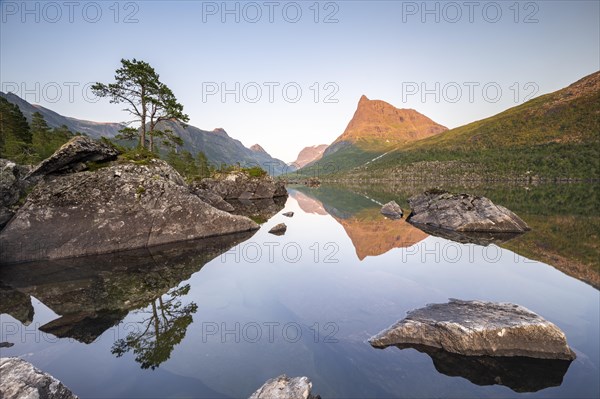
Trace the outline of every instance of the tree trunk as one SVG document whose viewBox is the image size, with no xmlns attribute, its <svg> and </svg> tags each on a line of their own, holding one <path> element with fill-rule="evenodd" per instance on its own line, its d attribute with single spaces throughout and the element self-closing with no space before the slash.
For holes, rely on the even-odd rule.
<svg viewBox="0 0 600 399">
<path fill-rule="evenodd" d="M 141 148 L 145 148 L 146 132 L 146 120 L 147 112 L 145 94 L 145 87 L 142 86 L 141 91 L 141 97 L 142 115 L 141 122 L 142 124 L 141 129 L 140 142 L 140 146 Z"/>
</svg>

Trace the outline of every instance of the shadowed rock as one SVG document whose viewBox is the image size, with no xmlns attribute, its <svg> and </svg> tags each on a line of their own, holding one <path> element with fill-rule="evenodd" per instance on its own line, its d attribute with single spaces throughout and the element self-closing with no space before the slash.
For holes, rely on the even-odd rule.
<svg viewBox="0 0 600 399">
<path fill-rule="evenodd" d="M 221 211 L 207 204 L 191 192 L 177 172 L 162 160 L 150 160 L 147 165 L 131 164 L 112 165 L 95 171 L 46 177 L 28 197 L 26 202 L 0 234 L 0 246 L 3 252 L 1 263 L 19 262 L 40 259 L 54 259 L 112 252 L 239 232 L 256 230 L 259 226 L 250 219 Z"/>
<path fill-rule="evenodd" d="M 76 399 L 77 397 L 66 387 L 62 383 L 52 376 L 38 369 L 26 361 L 18 358 L 0 358 L 0 397 L 14 399 L 28 399 L 32 398 L 53 399 Z"/>
<path fill-rule="evenodd" d="M 269 233 L 279 236 L 284 235 L 287 229 L 287 226 L 283 223 L 281 223 L 276 225 L 269 230 Z"/>
<path fill-rule="evenodd" d="M 407 221 L 418 226 L 425 226 L 463 232 L 522 233 L 529 230 L 527 224 L 515 214 L 502 206 L 493 204 L 489 199 L 465 194 L 453 194 L 438 190 L 431 190 L 421 194 L 411 197 L 408 201 L 412 210 Z"/>
<path fill-rule="evenodd" d="M 243 172 L 231 172 L 231 173 L 219 175 L 213 178 L 208 178 L 204 179 L 198 184 L 198 188 L 206 189 L 215 193 L 227 201 L 232 199 L 247 200 L 265 199 L 288 195 L 284 183 L 267 175 L 259 177 L 253 177 Z"/>
<path fill-rule="evenodd" d="M 231 212 L 234 214 L 248 217 L 260 224 L 264 223 L 284 208 L 287 198 L 288 197 L 274 197 L 274 198 L 254 200 L 229 200 L 229 203 L 233 206 L 234 210 Z"/>
<path fill-rule="evenodd" d="M 85 162 L 92 162 L 115 160 L 119 153 L 115 148 L 101 142 L 93 140 L 85 136 L 76 136 L 63 145 L 52 155 L 48 158 L 44 160 L 33 169 L 26 178 L 27 179 L 37 176 L 41 176 L 57 172 L 66 172 L 79 171 L 85 169 Z"/>
<path fill-rule="evenodd" d="M 220 196 L 212 191 L 200 188 L 196 185 L 191 185 L 190 188 L 193 193 L 198 196 L 201 200 L 218 209 L 227 212 L 233 212 L 235 209 L 231 204 L 227 202 Z"/>
<path fill-rule="evenodd" d="M 403 212 L 400 206 L 394 201 L 391 201 L 382 206 L 381 211 L 380 211 L 383 215 L 392 219 L 398 219 L 402 218 L 403 214 Z"/>
<path fill-rule="evenodd" d="M 25 177 L 30 170 L 31 166 L 18 165 L 11 161 L 4 159 L 0 159 L 0 230 L 12 218 L 18 205 L 20 199 L 25 196 L 27 191 L 36 182 L 24 180 Z"/>
<path fill-rule="evenodd" d="M 278 377 L 269 380 L 249 397 L 252 399 L 320 399 L 320 396 L 314 396 L 311 394 L 312 386 L 312 382 L 306 377 L 298 377 L 290 378 L 284 374 Z"/>
<path fill-rule="evenodd" d="M 543 359 L 524 357 L 465 356 L 445 351 L 441 349 L 418 345 L 397 345 L 398 349 L 412 348 L 430 356 L 437 371 L 448 376 L 464 378 L 477 385 L 483 386 L 492 385 L 504 385 L 517 392 L 535 392 L 550 387 L 560 386 L 571 363 L 571 360 Z"/>
<path fill-rule="evenodd" d="M 417 344 L 443 349 L 449 352 L 469 356 L 522 356 L 535 358 L 571 360 L 575 359 L 575 354 L 568 346 L 565 335 L 557 326 L 525 308 L 511 303 L 498 303 L 478 301 L 466 301 L 451 299 L 447 304 L 430 304 L 425 307 L 408 312 L 407 317 L 371 338 L 369 342 L 375 347 Z"/>
</svg>

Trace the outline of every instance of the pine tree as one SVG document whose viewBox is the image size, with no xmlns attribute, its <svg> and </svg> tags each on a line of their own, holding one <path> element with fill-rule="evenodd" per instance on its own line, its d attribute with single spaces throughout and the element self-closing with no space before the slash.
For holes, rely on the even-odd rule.
<svg viewBox="0 0 600 399">
<path fill-rule="evenodd" d="M 0 156 L 4 158 L 10 159 L 19 163 L 27 163 L 31 157 L 31 153 L 32 135 L 26 119 L 20 110 L 18 106 L 9 102 L 4 98 L 0 96 Z"/>
</svg>

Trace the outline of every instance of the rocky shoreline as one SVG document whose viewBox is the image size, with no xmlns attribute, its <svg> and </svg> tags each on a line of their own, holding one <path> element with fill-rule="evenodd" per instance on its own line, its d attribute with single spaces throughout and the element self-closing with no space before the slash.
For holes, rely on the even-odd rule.
<svg viewBox="0 0 600 399">
<path fill-rule="evenodd" d="M 188 186 L 179 173 L 162 160 L 152 159 L 141 162 L 129 162 L 117 160 L 118 152 L 109 146 L 78 135 L 64 145 L 51 156 L 32 169 L 2 160 L 2 178 L 0 185 L 4 188 L 0 212 L 6 224 L 0 234 L 0 247 L 3 253 L 1 263 L 9 263 L 48 259 L 56 259 L 115 252 L 196 239 L 256 230 L 260 226 L 248 217 L 235 214 L 236 208 L 223 199 L 252 201 L 257 199 L 270 200 L 288 195 L 284 185 L 268 176 L 252 177 L 240 172 L 233 172 L 214 179 L 204 179 L 196 185 Z"/>
</svg>

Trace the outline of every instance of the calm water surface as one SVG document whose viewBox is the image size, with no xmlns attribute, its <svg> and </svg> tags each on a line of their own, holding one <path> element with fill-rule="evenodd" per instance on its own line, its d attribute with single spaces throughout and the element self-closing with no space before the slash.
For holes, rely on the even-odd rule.
<svg viewBox="0 0 600 399">
<path fill-rule="evenodd" d="M 283 374 L 308 376 L 313 382 L 313 391 L 325 398 L 505 397 L 594 398 L 600 397 L 600 295 L 594 285 L 598 254 L 598 216 L 595 202 L 596 188 L 582 187 L 485 188 L 479 192 L 514 210 L 533 226 L 533 231 L 513 240 L 489 245 L 463 244 L 424 233 L 403 221 L 389 221 L 379 214 L 380 204 L 394 198 L 403 206 L 412 189 L 383 187 L 340 188 L 323 186 L 315 189 L 292 187 L 284 209 L 268 220 L 257 233 L 101 257 L 4 267 L 0 269 L 1 340 L 15 343 L 13 347 L 0 349 L 2 356 L 20 356 L 57 377 L 82 398 L 185 397 L 247 397 L 268 379 Z M 406 312 L 430 303 L 445 302 L 450 298 L 473 299 L 519 303 L 546 318 L 563 330 L 578 358 L 569 365 L 521 360 L 481 364 L 465 358 L 398 348 L 373 349 L 367 339 L 405 316 Z M 272 225 L 283 222 L 289 227 L 285 236 L 267 234 Z M 291 219 L 281 215 L 288 211 L 296 213 Z"/>
</svg>

